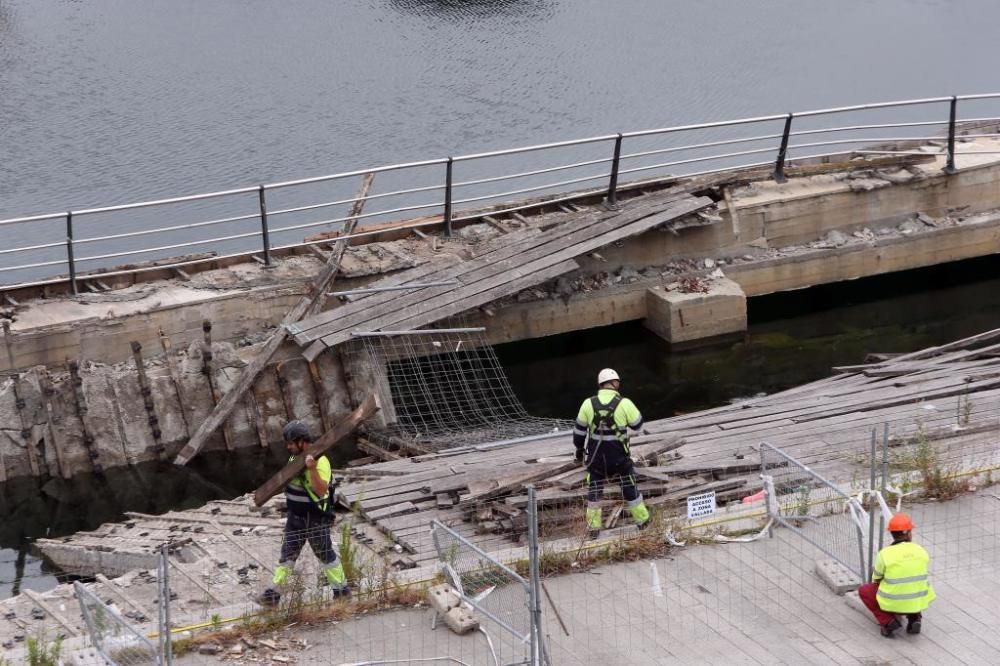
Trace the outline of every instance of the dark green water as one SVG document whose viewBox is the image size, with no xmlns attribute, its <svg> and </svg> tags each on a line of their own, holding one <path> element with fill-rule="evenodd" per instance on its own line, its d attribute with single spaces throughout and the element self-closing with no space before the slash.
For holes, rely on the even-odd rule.
<svg viewBox="0 0 1000 666">
<path fill-rule="evenodd" d="M 623 378 L 623 393 L 633 398 L 647 419 L 660 418 L 719 405 L 738 398 L 775 392 L 827 376 L 833 366 L 861 363 L 869 352 L 908 352 L 1000 327 L 1000 258 L 990 258 L 751 299 L 749 306 L 749 331 L 740 340 L 678 353 L 638 322 L 497 347 L 497 353 L 519 397 L 530 413 L 540 416 L 574 418 L 580 402 L 594 391 L 597 374 L 602 367 L 614 367 Z"/>
<path fill-rule="evenodd" d="M 617 369 L 623 378 L 623 391 L 635 400 L 648 420 L 710 407 L 763 392 L 771 393 L 829 375 L 831 366 L 861 363 L 868 352 L 907 352 L 1000 327 L 1000 259 L 992 257 L 954 265 L 752 299 L 749 307 L 750 330 L 739 340 L 688 351 L 675 351 L 637 323 L 500 346 L 496 350 L 520 399 L 532 415 L 573 419 L 581 400 L 592 393 L 598 371 L 605 366 Z M 55 572 L 28 551 L 32 540 L 44 536 L 61 536 L 121 519 L 126 510 L 152 514 L 195 507 L 213 499 L 228 499 L 253 490 L 282 466 L 285 454 L 282 448 L 230 456 L 216 454 L 197 457 L 188 468 L 156 463 L 109 472 L 105 479 L 85 475 L 69 481 L 23 479 L 0 487 L 0 599 L 23 587 L 44 591 L 56 584 Z"/>
</svg>

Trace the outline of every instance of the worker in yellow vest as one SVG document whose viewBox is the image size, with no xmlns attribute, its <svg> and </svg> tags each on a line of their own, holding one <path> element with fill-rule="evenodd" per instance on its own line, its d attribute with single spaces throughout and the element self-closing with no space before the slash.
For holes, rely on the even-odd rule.
<svg viewBox="0 0 1000 666">
<path fill-rule="evenodd" d="M 630 513 L 636 526 L 641 530 L 649 526 L 650 514 L 637 487 L 633 463 L 630 456 L 629 429 L 638 430 L 642 427 L 643 417 L 632 401 L 620 394 L 620 377 L 614 369 L 604 368 L 598 375 L 598 393 L 582 403 L 576 419 L 573 438 L 576 451 L 576 460 L 587 467 L 588 500 L 585 515 L 589 536 L 594 539 L 599 535 L 602 524 L 601 500 L 605 483 L 611 479 L 619 482 Z"/>
<path fill-rule="evenodd" d="M 889 521 L 888 528 L 893 537 L 893 544 L 880 549 L 873 568 L 872 581 L 857 588 L 859 596 L 881 627 L 881 635 L 890 639 L 902 625 L 897 615 L 907 615 L 907 634 L 919 634 L 921 630 L 922 613 L 937 596 L 929 582 L 929 555 L 923 547 L 912 542 L 912 532 L 914 525 L 909 515 L 897 512 Z"/>
<path fill-rule="evenodd" d="M 305 469 L 300 475 L 290 480 L 285 489 L 287 515 L 278 565 L 275 569 L 272 583 L 257 599 L 263 606 L 276 606 L 280 601 L 282 588 L 289 583 L 294 565 L 304 546 L 307 542 L 317 558 L 324 565 L 323 580 L 334 598 L 349 595 L 350 590 L 341 561 L 331 539 L 331 528 L 334 524 L 332 468 L 328 458 L 322 455 L 317 458 L 306 452 L 314 439 L 308 426 L 301 421 L 295 420 L 285 425 L 283 434 L 290 457 L 289 463 L 304 455 Z"/>
</svg>

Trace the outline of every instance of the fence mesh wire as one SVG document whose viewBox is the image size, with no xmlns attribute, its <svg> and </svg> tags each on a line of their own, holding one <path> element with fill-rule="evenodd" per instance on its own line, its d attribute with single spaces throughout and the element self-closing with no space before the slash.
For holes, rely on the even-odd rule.
<svg viewBox="0 0 1000 666">
<path fill-rule="evenodd" d="M 156 646 L 152 643 L 112 608 L 77 581 L 74 585 L 81 611 L 94 646 L 108 662 L 121 666 L 141 665 L 148 664 L 156 665 L 161 663 Z"/>
<path fill-rule="evenodd" d="M 219 503 L 201 524 L 171 513 L 143 525 L 171 535 L 169 591 L 158 591 L 159 576 L 152 569 L 128 573 L 111 587 L 99 582 L 81 585 L 105 604 L 113 596 L 122 620 L 149 634 L 158 598 L 169 597 L 173 641 L 181 643 L 177 663 L 269 660 L 276 655 L 292 662 L 509 664 L 523 663 L 531 654 L 523 638 L 531 629 L 527 567 L 531 541 L 526 483 L 536 484 L 542 639 L 555 664 L 718 662 L 739 658 L 750 663 L 852 663 L 901 657 L 917 663 L 929 653 L 941 662 L 996 663 L 1000 652 L 980 637 L 1000 626 L 983 595 L 997 590 L 1000 491 L 994 484 L 1000 416 L 1000 389 L 878 410 L 841 429 L 787 437 L 788 449 L 743 445 L 737 450 L 687 444 L 675 451 L 661 442 L 662 433 L 635 437 L 632 448 L 640 490 L 653 515 L 653 527 L 637 532 L 616 480 L 610 479 L 602 493 L 602 530 L 591 538 L 584 517 L 586 486 L 583 469 L 562 463 L 573 459 L 570 451 L 538 449 L 530 465 L 513 449 L 463 491 L 436 492 L 438 480 L 430 472 L 413 478 L 386 476 L 358 491 L 362 509 L 340 516 L 331 537 L 354 590 L 350 600 L 333 599 L 322 580 L 323 564 L 306 545 L 277 608 L 262 607 L 257 597 L 272 581 L 282 542 L 283 517 L 269 506 L 252 515 L 240 502 Z M 867 576 L 871 554 L 889 540 L 870 490 L 872 470 L 879 490 L 884 468 L 887 504 L 910 513 L 916 523 L 915 540 L 930 551 L 932 580 L 940 596 L 926 617 L 929 628 L 957 638 L 919 645 L 881 640 L 871 618 L 835 594 L 817 574 L 817 562 L 834 558 Z M 454 633 L 429 605 L 427 587 L 443 583 L 462 588 L 479 629 Z M 715 512 L 689 518 L 688 499 L 714 491 Z M 874 518 L 870 537 L 847 506 L 850 496 Z M 766 530 L 770 518 L 762 471 L 773 489 L 772 511 L 782 518 Z M 439 507 L 434 532 L 425 507 Z M 405 505 L 419 494 L 420 510 Z M 141 629 L 135 614 L 144 614 L 148 627 Z"/>
<path fill-rule="evenodd" d="M 398 335 L 382 334 L 363 337 L 363 344 L 375 370 L 378 390 L 382 393 L 382 405 L 392 405 L 392 413 L 386 414 L 387 428 L 378 434 L 386 439 L 397 438 L 431 450 L 509 439 L 572 428 L 571 421 L 531 417 L 517 398 L 492 346 L 487 343 L 481 331 L 470 327 L 453 332 L 423 331 L 416 334 Z"/>
</svg>

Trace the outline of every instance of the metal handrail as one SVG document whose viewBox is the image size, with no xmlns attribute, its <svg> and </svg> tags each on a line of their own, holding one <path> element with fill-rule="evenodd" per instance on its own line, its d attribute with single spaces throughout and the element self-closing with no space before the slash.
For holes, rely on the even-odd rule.
<svg viewBox="0 0 1000 666">
<path fill-rule="evenodd" d="M 353 219 L 359 220 L 377 216 L 422 209 L 439 207 L 442 203 L 434 202 L 435 203 L 422 204 L 357 215 L 352 215 L 313 222 L 275 228 L 270 231 L 275 233 L 316 227 L 328 224 L 333 224 L 347 221 Z"/>
<path fill-rule="evenodd" d="M 258 214 L 247 214 L 249 215 L 236 216 L 194 223 L 164 227 L 160 227 L 153 229 L 94 237 L 74 239 L 74 244 L 78 244 L 139 236 L 188 229 L 198 228 L 239 221 L 254 219 L 258 219 Z"/>
<path fill-rule="evenodd" d="M 453 211 L 454 206 L 499 199 L 608 178 L 606 198 L 614 204 L 620 175 L 772 152 L 776 147 L 698 155 L 685 159 L 622 169 L 622 161 L 685 151 L 707 151 L 717 147 L 780 139 L 773 171 L 774 179 L 782 181 L 789 151 L 812 147 L 900 141 L 926 141 L 935 137 L 859 138 L 792 144 L 790 138 L 829 133 L 948 125 L 947 148 L 937 154 L 947 155 L 946 174 L 955 172 L 955 154 L 996 154 L 992 151 L 957 151 L 955 145 L 958 122 L 999 122 L 997 117 L 959 119 L 956 110 L 959 101 L 1000 99 L 1000 92 L 882 102 L 683 125 L 605 135 L 368 168 L 334 174 L 177 197 L 0 220 L 0 227 L 61 219 L 66 221 L 66 240 L 0 250 L 2 256 L 66 246 L 66 258 L 0 268 L 0 273 L 68 264 L 73 291 L 77 288 L 76 263 L 257 237 L 262 244 L 264 262 L 270 265 L 272 248 L 269 234 L 317 227 L 347 221 L 348 216 L 271 228 L 268 218 L 277 215 L 298 213 L 354 203 L 357 197 L 270 210 L 267 205 L 266 193 L 279 189 L 357 177 L 365 174 L 444 166 L 442 184 L 406 188 L 366 196 L 371 201 L 444 189 L 444 202 L 420 203 L 367 212 L 354 218 L 367 219 L 443 206 L 444 216 L 426 224 L 444 223 L 446 233 L 450 233 L 452 223 L 479 216 L 474 210 Z M 133 231 L 74 239 L 73 218 L 257 193 L 259 212 Z M 615 147 L 611 156 L 458 181 L 453 176 L 453 164 L 486 159 L 606 143 L 610 141 Z M 259 219 L 260 230 L 220 237 L 74 258 L 75 244 L 96 243 Z M 792 130 L 793 123 L 798 119 L 845 113 L 949 103 L 949 120 L 859 124 Z M 621 150 L 625 140 L 694 131 L 734 127 L 783 121 L 782 133 L 736 137 L 628 153 Z M 455 189 L 516 180 L 607 163 L 612 164 L 609 172 L 456 199 Z M 826 153 L 822 156 L 847 154 L 936 154 L 905 151 L 881 151 L 872 149 Z M 768 163 L 754 163 L 749 165 L 725 166 L 680 175 L 693 176 L 761 166 Z M 545 201 L 554 203 L 601 193 L 599 189 L 547 197 Z M 519 210 L 540 203 L 536 201 L 498 206 L 494 214 Z M 20 283 L 24 285 L 49 284 L 59 279 Z M 996 136 L 981 133 L 964 135 L 970 139 Z M 300 243 L 281 245 L 280 249 L 304 245 Z M 243 252 L 227 256 L 244 256 L 252 252 Z M 814 156 L 796 156 L 797 161 Z"/>
<path fill-rule="evenodd" d="M 382 173 L 397 170 L 444 164 L 448 159 L 435 159 L 429 160 L 396 164 L 380 167 L 361 169 L 337 174 L 280 182 L 263 186 L 268 190 L 273 190 L 293 186 L 318 183 L 331 180 L 361 176 L 370 173 Z"/>
<path fill-rule="evenodd" d="M 195 195 L 191 195 L 134 203 L 72 211 L 74 216 L 114 212 L 125 210 L 133 210 L 177 203 L 183 203 L 240 194 L 257 192 L 257 187 L 240 188 Z"/>
<path fill-rule="evenodd" d="M 47 243 L 30 246 L 24 246 L 0 250 L 0 255 L 9 253 L 31 251 L 56 247 L 60 247 L 64 245 L 66 241 L 60 241 L 56 242 Z"/>
<path fill-rule="evenodd" d="M 61 259 L 50 261 L 33 263 L 7 267 L 0 267 L 0 272 L 5 272 L 15 270 L 33 268 L 59 265 L 63 265 L 67 263 L 65 259 Z"/>
<path fill-rule="evenodd" d="M 181 243 L 160 246 L 151 248 L 147 248 L 76 258 L 76 262 L 93 261 L 101 259 L 114 258 L 143 254 L 150 252 L 177 249 L 201 245 L 208 243 L 227 241 L 259 236 L 258 232 L 245 233 Z"/>
<path fill-rule="evenodd" d="M 456 200 L 452 203 L 460 204 L 493 199 L 500 197 L 513 196 L 526 193 L 594 180 L 601 178 L 607 178 L 608 174 L 597 174 L 592 176 L 582 177 L 515 190 L 492 194 Z"/>
<path fill-rule="evenodd" d="M 616 139 L 618 135 L 605 135 L 602 136 L 548 143 L 524 147 L 485 152 L 456 156 L 452 158 L 455 162 L 475 160 L 479 159 L 525 153 L 564 147 L 569 147 L 607 141 Z"/>
<path fill-rule="evenodd" d="M 574 163 L 560 166 L 552 167 L 502 176 L 466 181 L 462 181 L 453 183 L 453 188 L 475 185 L 530 176 L 539 175 L 588 166 L 612 162 L 612 158 L 601 158 L 598 159 Z"/>
<path fill-rule="evenodd" d="M 352 203 L 358 201 L 357 196 L 352 198 L 296 207 L 268 211 L 268 215 L 272 216 L 276 215 L 313 210 Z M 444 185 L 427 186 L 393 191 L 385 193 L 374 194 L 370 194 L 365 197 L 366 201 L 408 194 L 424 192 L 443 189 Z"/>
</svg>

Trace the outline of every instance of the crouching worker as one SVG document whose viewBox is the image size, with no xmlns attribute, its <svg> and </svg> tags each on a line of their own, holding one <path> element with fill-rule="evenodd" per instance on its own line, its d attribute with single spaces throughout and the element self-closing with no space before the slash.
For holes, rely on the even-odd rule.
<svg viewBox="0 0 1000 666">
<path fill-rule="evenodd" d="M 285 489 L 287 512 L 279 562 L 273 576 L 272 583 L 257 599 L 262 605 L 277 606 L 281 597 L 281 588 L 289 581 L 295 562 L 307 541 L 317 559 L 324 564 L 323 575 L 334 597 L 348 595 L 349 591 L 344 570 L 331 539 L 331 530 L 334 520 L 331 498 L 332 492 L 332 468 L 327 456 L 314 457 L 306 454 L 304 472 L 289 482 Z M 282 432 L 290 455 L 289 462 L 304 454 L 313 439 L 308 427 L 302 422 L 296 420 L 288 423 Z"/>
<path fill-rule="evenodd" d="M 929 555 L 923 547 L 912 542 L 913 521 L 906 513 L 898 513 L 890 519 L 888 526 L 893 538 L 893 544 L 880 549 L 873 568 L 872 582 L 858 587 L 859 596 L 881 627 L 881 635 L 890 639 L 902 625 L 897 615 L 905 615 L 907 619 L 906 633 L 919 634 L 921 630 L 922 613 L 937 596 L 929 582 Z"/>
</svg>

